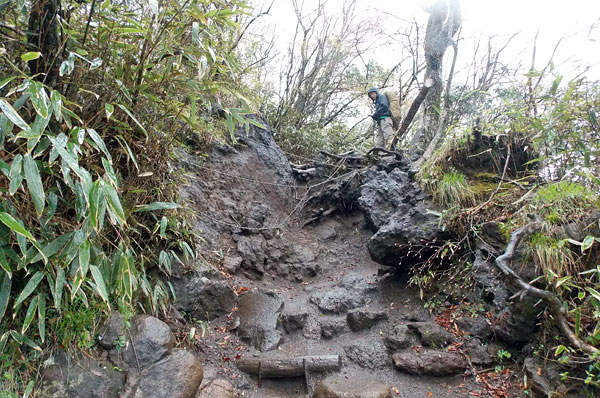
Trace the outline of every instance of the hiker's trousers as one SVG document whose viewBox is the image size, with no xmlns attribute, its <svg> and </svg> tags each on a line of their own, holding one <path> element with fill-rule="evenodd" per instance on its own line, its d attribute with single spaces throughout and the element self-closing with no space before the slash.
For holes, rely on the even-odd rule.
<svg viewBox="0 0 600 398">
<path fill-rule="evenodd" d="M 376 146 L 386 148 L 390 145 L 391 140 L 393 136 L 393 123 L 391 117 L 386 117 L 381 119 L 378 125 L 378 130 L 376 136 Z"/>
</svg>

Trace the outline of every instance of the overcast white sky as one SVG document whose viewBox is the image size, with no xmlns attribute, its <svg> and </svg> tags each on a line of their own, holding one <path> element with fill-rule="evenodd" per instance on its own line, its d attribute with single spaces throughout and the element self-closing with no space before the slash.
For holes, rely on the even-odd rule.
<svg viewBox="0 0 600 398">
<path fill-rule="evenodd" d="M 460 45 L 459 59 L 467 60 L 473 37 L 497 35 L 508 37 L 516 32 L 520 33 L 511 50 L 514 57 L 526 57 L 525 65 L 529 65 L 531 57 L 531 44 L 535 34 L 539 29 L 536 67 L 541 68 L 546 64 L 557 41 L 562 37 L 571 36 L 563 40 L 555 58 L 555 64 L 560 66 L 561 72 L 568 75 L 576 68 L 572 65 L 588 65 L 592 66 L 588 77 L 600 80 L 600 0 L 462 0 L 462 12 L 463 20 L 462 35 L 463 41 Z M 429 0 L 357 0 L 358 9 L 381 20 L 384 26 L 396 27 L 402 20 L 412 21 L 413 17 L 426 24 L 428 14 L 422 10 L 421 5 Z M 295 24 L 291 0 L 275 0 L 271 13 L 270 22 L 276 25 L 282 48 L 289 39 Z M 394 66 L 395 61 L 393 47 L 374 54 L 378 61 L 386 66 Z M 304 0 L 306 9 L 314 9 L 319 0 Z M 343 0 L 328 0 L 328 7 L 335 10 Z M 259 6 L 265 0 L 254 0 Z M 596 28 L 589 29 L 594 23 Z"/>
</svg>

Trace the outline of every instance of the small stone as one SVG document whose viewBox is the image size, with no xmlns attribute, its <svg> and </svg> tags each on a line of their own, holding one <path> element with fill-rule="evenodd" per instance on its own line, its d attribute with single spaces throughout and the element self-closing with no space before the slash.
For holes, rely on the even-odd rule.
<svg viewBox="0 0 600 398">
<path fill-rule="evenodd" d="M 321 331 L 321 335 L 326 339 L 330 339 L 334 337 L 339 335 L 345 331 L 346 327 L 346 319 L 342 317 L 328 317 L 320 319 Z"/>
<path fill-rule="evenodd" d="M 143 369 L 148 367 L 170 353 L 173 349 L 175 342 L 175 338 L 168 325 L 162 321 L 154 317 L 145 315 L 138 315 L 133 318 L 130 334 L 130 339 L 126 339 L 126 344 L 124 349 L 120 351 L 111 351 L 112 356 L 118 362 L 121 358 L 128 368 L 139 368 Z"/>
<path fill-rule="evenodd" d="M 125 335 L 124 321 L 122 317 L 119 313 L 111 313 L 104 323 L 100 330 L 98 337 L 98 341 L 101 346 L 106 349 L 111 349 L 115 347 L 115 343 L 120 337 Z"/>
<path fill-rule="evenodd" d="M 231 383 L 226 380 L 222 379 L 213 379 L 205 385 L 201 386 L 196 398 L 233 398 L 237 397 L 237 394 L 235 388 Z"/>
<path fill-rule="evenodd" d="M 359 309 L 348 312 L 347 317 L 348 324 L 351 330 L 355 332 L 371 328 L 374 325 L 379 321 L 388 319 L 388 315 L 383 311 L 361 310 Z"/>
<path fill-rule="evenodd" d="M 409 329 L 415 332 L 419 335 L 424 346 L 426 346 L 435 348 L 444 347 L 455 342 L 456 340 L 453 335 L 448 332 L 441 326 L 433 322 L 417 322 L 408 324 Z"/>
<path fill-rule="evenodd" d="M 240 256 L 226 256 L 223 263 L 223 267 L 224 267 L 226 271 L 232 274 L 236 273 L 239 269 L 243 261 L 242 257 Z"/>
<path fill-rule="evenodd" d="M 392 329 L 387 331 L 384 338 L 384 343 L 390 353 L 394 353 L 406 348 L 413 346 L 417 343 L 417 339 L 414 333 L 410 330 L 406 324 L 396 324 Z"/>
<path fill-rule="evenodd" d="M 364 368 L 373 369 L 383 369 L 389 366 L 389 357 L 386 348 L 380 340 L 376 340 L 374 341 L 366 341 L 359 344 L 344 346 L 344 350 L 347 358 Z"/>
<path fill-rule="evenodd" d="M 472 336 L 479 337 L 485 339 L 489 338 L 492 333 L 492 329 L 486 318 L 481 316 L 474 318 L 468 317 L 464 317 L 457 320 L 457 326 L 462 330 L 469 333 Z"/>
</svg>

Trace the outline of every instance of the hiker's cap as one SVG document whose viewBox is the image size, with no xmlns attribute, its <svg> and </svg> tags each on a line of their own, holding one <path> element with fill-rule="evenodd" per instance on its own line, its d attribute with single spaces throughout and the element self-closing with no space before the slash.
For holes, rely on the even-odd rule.
<svg viewBox="0 0 600 398">
<path fill-rule="evenodd" d="M 373 92 L 378 93 L 378 89 L 374 87 L 373 87 L 369 89 L 368 92 L 369 93 Z"/>
</svg>

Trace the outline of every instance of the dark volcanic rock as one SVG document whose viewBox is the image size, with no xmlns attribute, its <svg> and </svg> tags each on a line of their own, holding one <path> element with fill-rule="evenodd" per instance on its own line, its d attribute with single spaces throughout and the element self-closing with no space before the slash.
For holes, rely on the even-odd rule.
<svg viewBox="0 0 600 398">
<path fill-rule="evenodd" d="M 370 369 L 382 369 L 389 366 L 389 357 L 386 348 L 380 340 L 370 341 L 361 342 L 360 344 L 343 346 L 345 353 L 348 359 L 362 367 Z"/>
<path fill-rule="evenodd" d="M 228 381 L 224 379 L 211 379 L 206 385 L 202 385 L 196 398 L 236 398 L 238 395 L 236 391 L 234 386 Z"/>
<path fill-rule="evenodd" d="M 390 353 L 394 353 L 417 344 L 417 337 L 413 331 L 409 329 L 406 324 L 398 324 L 394 325 L 392 329 L 385 332 L 384 337 L 384 343 Z"/>
<path fill-rule="evenodd" d="M 357 309 L 352 311 L 348 312 L 347 317 L 348 324 L 351 330 L 355 332 L 370 328 L 378 322 L 384 320 L 388 319 L 388 315 L 383 311 L 378 311 Z"/>
<path fill-rule="evenodd" d="M 246 341 L 251 342 L 259 351 L 266 351 L 276 349 L 280 342 L 282 337 L 280 331 L 276 330 L 278 317 L 283 307 L 283 302 L 275 293 L 255 292 L 250 292 L 243 295 L 240 299 L 238 305 L 238 313 L 240 317 L 240 324 L 237 330 L 240 337 Z"/>
<path fill-rule="evenodd" d="M 286 305 L 280 317 L 281 322 L 284 328 L 287 333 L 291 333 L 297 330 L 301 330 L 305 325 L 308 317 L 308 313 L 306 309 L 300 308 L 290 308 Z"/>
<path fill-rule="evenodd" d="M 103 348 L 107 349 L 111 349 L 115 347 L 115 342 L 125 335 L 124 321 L 122 317 L 119 313 L 111 313 L 102 326 L 99 333 L 98 338 L 99 343 Z"/>
<path fill-rule="evenodd" d="M 314 394 L 314 398 L 392 398 L 391 389 L 378 380 L 371 379 L 364 376 L 353 377 L 349 378 L 337 375 L 331 375 L 319 383 L 316 387 Z"/>
<path fill-rule="evenodd" d="M 36 392 L 36 396 L 42 398 L 118 398 L 125 381 L 125 373 L 115 370 L 113 365 L 107 362 L 98 361 L 84 356 L 71 360 L 62 352 L 58 352 L 45 361 L 41 369 L 42 383 L 40 389 Z"/>
<path fill-rule="evenodd" d="M 219 276 L 211 272 L 198 272 L 191 275 L 185 275 L 173 279 L 173 285 L 175 290 L 176 298 L 175 305 L 178 310 L 183 311 L 196 319 L 208 321 L 229 313 L 236 303 L 237 297 L 226 281 L 222 280 Z"/>
<path fill-rule="evenodd" d="M 401 264 L 407 266 L 416 261 L 419 254 L 423 258 L 428 254 L 428 250 L 422 246 L 427 243 L 442 239 L 444 234 L 439 226 L 437 217 L 428 211 L 434 207 L 428 198 L 406 172 L 397 167 L 388 173 L 384 171 L 369 171 L 366 177 L 368 181 L 361 188 L 361 194 L 358 200 L 368 225 L 375 233 L 369 241 L 368 246 L 372 259 L 382 264 L 397 266 Z"/>
<path fill-rule="evenodd" d="M 234 238 L 237 242 L 237 248 L 240 255 L 243 259 L 241 266 L 242 271 L 249 279 L 261 279 L 265 272 L 265 264 L 268 257 L 266 252 L 267 248 L 267 243 L 265 239 L 262 235 L 251 235 L 249 236 L 234 236 Z"/>
<path fill-rule="evenodd" d="M 322 336 L 326 339 L 330 339 L 343 333 L 346 329 L 346 319 L 342 317 L 324 317 L 320 319 L 321 331 Z"/>
<path fill-rule="evenodd" d="M 191 353 L 185 350 L 175 350 L 170 355 L 141 372 L 139 382 L 135 393 L 134 398 L 193 398 L 195 395 L 202 381 L 203 375 L 203 369 L 198 359 Z"/>
<path fill-rule="evenodd" d="M 419 352 L 412 350 L 394 354 L 392 358 L 395 366 L 401 371 L 406 373 L 418 375 L 447 376 L 462 373 L 466 367 L 466 363 L 460 355 L 452 352 L 447 352 L 428 349 L 423 349 Z"/>
<path fill-rule="evenodd" d="M 119 351 L 115 350 L 111 351 L 111 358 L 118 362 L 123 361 L 127 368 L 137 369 L 138 365 L 142 369 L 146 368 L 159 360 L 171 352 L 175 343 L 175 338 L 168 325 L 162 321 L 154 317 L 146 315 L 138 315 L 133 318 L 130 333 L 130 338 L 126 340 L 125 348 Z"/>
<path fill-rule="evenodd" d="M 407 325 L 409 329 L 415 332 L 420 338 L 424 346 L 436 348 L 444 347 L 455 342 L 454 336 L 436 323 L 432 322 L 415 322 Z"/>
<path fill-rule="evenodd" d="M 489 338 L 492 333 L 492 329 L 486 318 L 482 316 L 479 316 L 475 318 L 468 317 L 464 317 L 457 320 L 457 326 L 462 330 L 469 333 L 472 336 L 479 337 L 485 339 Z"/>
<path fill-rule="evenodd" d="M 344 289 L 344 288 L 337 287 L 326 291 L 320 291 L 311 296 L 310 301 L 318 306 L 323 312 L 337 314 L 345 312 L 352 309 L 360 307 L 368 303 L 370 300 L 368 296 L 364 295 Z"/>
<path fill-rule="evenodd" d="M 464 343 L 464 349 L 469 357 L 471 362 L 474 366 L 483 367 L 488 367 L 494 364 L 495 360 L 495 357 L 491 355 L 486 346 L 483 345 L 481 340 L 475 338 L 468 340 Z"/>
</svg>

